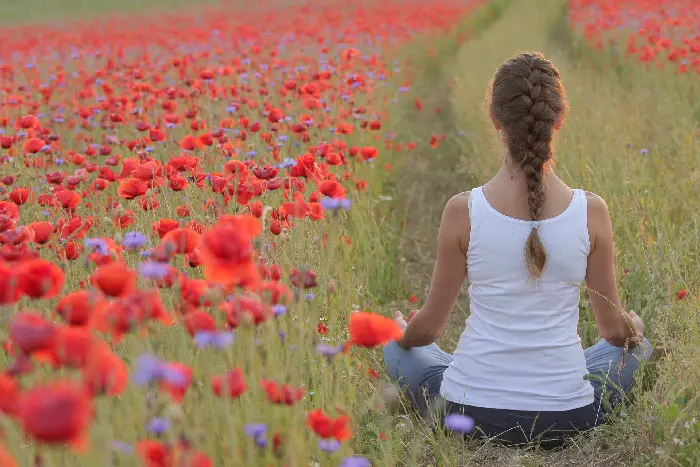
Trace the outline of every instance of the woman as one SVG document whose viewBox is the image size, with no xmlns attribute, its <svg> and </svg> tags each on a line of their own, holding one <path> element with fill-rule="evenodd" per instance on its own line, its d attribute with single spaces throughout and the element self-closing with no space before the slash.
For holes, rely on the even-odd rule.
<svg viewBox="0 0 700 467">
<path fill-rule="evenodd" d="M 522 53 L 502 64 L 491 85 L 490 112 L 494 128 L 500 133 L 506 149 L 502 167 L 487 184 L 448 200 L 439 231 L 437 259 L 429 294 L 424 307 L 405 321 L 399 312 L 396 318 L 405 329 L 403 338 L 384 347 L 384 359 L 390 376 L 406 388 L 415 407 L 424 414 L 439 401 L 447 413 L 463 413 L 475 421 L 476 433 L 515 444 L 539 441 L 543 447 L 558 445 L 570 436 L 602 423 L 604 414 L 632 385 L 635 368 L 652 353 L 650 343 L 643 338 L 644 324 L 639 317 L 620 308 L 615 276 L 612 226 L 605 202 L 597 195 L 568 187 L 552 170 L 554 159 L 552 143 L 556 132 L 561 128 L 568 106 L 557 68 L 539 53 Z M 470 315 L 453 356 L 446 353 L 433 342 L 443 333 L 465 278 L 469 277 Z M 601 340 L 584 351 L 577 332 L 580 286 L 585 280 Z"/>
</svg>

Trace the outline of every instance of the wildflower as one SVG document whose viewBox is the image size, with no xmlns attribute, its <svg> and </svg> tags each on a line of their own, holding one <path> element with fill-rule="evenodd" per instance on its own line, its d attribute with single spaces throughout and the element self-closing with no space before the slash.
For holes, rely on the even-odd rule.
<svg viewBox="0 0 700 467">
<path fill-rule="evenodd" d="M 322 451 L 331 453 L 337 451 L 340 447 L 341 443 L 334 439 L 320 439 L 318 442 L 318 449 Z"/>
<path fill-rule="evenodd" d="M 344 345 L 340 345 L 335 347 L 322 343 L 316 345 L 316 350 L 319 354 L 323 355 L 329 359 L 334 356 L 343 351 Z"/>
<path fill-rule="evenodd" d="M 62 290 L 65 280 L 65 275 L 59 266 L 46 260 L 39 258 L 22 261 L 17 270 L 20 289 L 28 296 L 32 298 L 51 298 L 57 296 Z"/>
<path fill-rule="evenodd" d="M 68 443 L 77 448 L 82 445 L 92 417 L 92 404 L 88 394 L 81 388 L 67 381 L 63 381 L 44 386 L 37 386 L 25 392 L 22 396 L 18 418 L 26 434 L 33 439 L 46 443 Z M 71 417 L 65 417 L 68 413 Z"/>
<path fill-rule="evenodd" d="M 359 456 L 350 456 L 343 459 L 339 467 L 371 467 L 371 463 L 365 457 Z"/>
<path fill-rule="evenodd" d="M 349 418 L 345 415 L 334 418 L 328 416 L 320 409 L 315 409 L 310 412 L 307 418 L 307 425 L 320 437 L 325 439 L 332 438 L 338 441 L 343 441 L 349 439 L 352 435 L 348 426 Z"/>
<path fill-rule="evenodd" d="M 132 446 L 127 443 L 123 441 L 118 440 L 114 440 L 111 444 L 112 449 L 121 452 L 125 454 L 133 454 L 134 450 Z"/>
<path fill-rule="evenodd" d="M 107 243 L 104 239 L 100 238 L 87 238 L 84 243 L 86 247 L 92 249 L 100 255 L 105 256 L 109 255 L 109 247 Z"/>
<path fill-rule="evenodd" d="M 153 382 L 163 381 L 174 386 L 184 386 L 187 382 L 186 377 L 180 372 L 172 368 L 165 362 L 163 362 L 153 355 L 148 354 L 144 354 L 137 359 L 136 366 L 133 376 L 134 382 L 140 386 L 145 386 Z"/>
<path fill-rule="evenodd" d="M 155 433 L 157 435 L 161 435 L 165 433 L 170 427 L 171 423 L 169 419 L 164 417 L 153 417 L 150 421 L 147 427 L 147 431 Z"/>
<path fill-rule="evenodd" d="M 682 300 L 687 296 L 687 292 L 686 289 L 681 289 L 677 294 L 677 298 L 678 300 Z"/>
<path fill-rule="evenodd" d="M 221 397 L 225 395 L 232 399 L 237 398 L 247 390 L 247 384 L 242 371 L 239 367 L 235 369 L 227 372 L 223 375 L 217 375 L 211 378 L 211 383 L 212 391 L 216 396 Z"/>
<path fill-rule="evenodd" d="M 267 431 L 267 426 L 262 423 L 252 423 L 244 426 L 244 432 L 248 435 L 255 439 L 265 435 Z"/>
<path fill-rule="evenodd" d="M 351 200 L 344 198 L 337 198 L 323 197 L 320 202 L 321 206 L 326 210 L 332 211 L 336 212 L 340 210 L 349 210 L 352 204 Z"/>
<path fill-rule="evenodd" d="M 384 317 L 380 315 L 367 312 L 356 312 L 351 314 L 350 319 L 349 331 L 351 336 L 350 343 L 354 345 L 366 347 L 372 347 L 390 342 L 401 338 L 403 331 L 399 324 L 395 320 Z"/>
<path fill-rule="evenodd" d="M 126 248 L 138 248 L 144 245 L 146 241 L 145 235 L 139 232 L 132 231 L 125 234 L 124 238 L 122 241 L 122 245 Z"/>
<path fill-rule="evenodd" d="M 164 263 L 157 262 L 151 261 L 146 261 L 148 262 L 141 263 L 139 267 L 139 272 L 143 277 L 151 279 L 162 279 L 166 277 L 170 272 L 170 268 L 168 264 Z"/>
<path fill-rule="evenodd" d="M 196 333 L 194 337 L 195 345 L 200 348 L 213 347 L 221 349 L 229 347 L 234 342 L 234 333 L 224 331 L 220 332 L 203 330 Z"/>
<path fill-rule="evenodd" d="M 445 427 L 452 431 L 460 433 L 469 433 L 474 427 L 474 421 L 471 417 L 459 414 L 451 414 L 446 416 L 444 420 Z"/>
</svg>

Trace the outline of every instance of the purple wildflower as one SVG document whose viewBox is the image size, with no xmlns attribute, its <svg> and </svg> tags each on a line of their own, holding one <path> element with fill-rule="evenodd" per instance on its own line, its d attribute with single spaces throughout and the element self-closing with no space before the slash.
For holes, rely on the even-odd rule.
<svg viewBox="0 0 700 467">
<path fill-rule="evenodd" d="M 171 367 L 165 362 L 163 362 L 153 355 L 149 354 L 143 354 L 136 360 L 136 367 L 132 376 L 135 383 L 140 386 L 146 386 L 152 382 L 162 380 L 174 386 L 184 387 L 186 384 L 186 377 L 179 371 Z"/>
<path fill-rule="evenodd" d="M 133 375 L 134 383 L 140 386 L 145 386 L 152 382 L 161 379 L 163 372 L 163 364 L 155 355 L 145 354 L 139 357 L 136 362 L 136 367 Z"/>
<path fill-rule="evenodd" d="M 258 447 L 261 448 L 265 448 L 267 444 L 267 439 L 265 435 L 255 438 L 255 442 Z"/>
<path fill-rule="evenodd" d="M 109 249 L 108 245 L 104 239 L 100 238 L 87 238 L 84 243 L 86 247 L 92 249 L 100 254 L 100 255 L 105 256 L 109 254 Z"/>
<path fill-rule="evenodd" d="M 275 317 L 278 317 L 285 313 L 286 313 L 287 309 L 286 305 L 278 304 L 272 307 L 274 314 Z"/>
<path fill-rule="evenodd" d="M 345 458 L 344 458 L 339 467 L 371 467 L 371 464 L 367 458 L 360 456 L 350 456 Z"/>
<path fill-rule="evenodd" d="M 328 197 L 322 198 L 320 203 L 325 210 L 332 211 L 336 212 L 341 209 L 346 210 L 350 209 L 352 203 L 351 200 L 343 198 L 343 199 L 332 198 Z"/>
<path fill-rule="evenodd" d="M 146 241 L 145 235 L 139 232 L 132 231 L 125 234 L 122 244 L 125 248 L 138 248 L 144 245 Z"/>
<path fill-rule="evenodd" d="M 445 426 L 452 431 L 460 433 L 469 433 L 474 427 L 474 421 L 471 417 L 459 414 L 451 414 L 446 416 L 444 422 Z"/>
<path fill-rule="evenodd" d="M 171 424 L 170 419 L 163 417 L 153 417 L 150 421 L 147 427 L 147 431 L 154 433 L 159 436 L 163 434 L 170 428 Z"/>
<path fill-rule="evenodd" d="M 194 336 L 195 344 L 198 348 L 215 347 L 221 349 L 229 347 L 234 342 L 234 333 L 226 331 L 200 331 Z"/>
<path fill-rule="evenodd" d="M 332 357 L 340 353 L 343 349 L 343 344 L 336 347 L 330 346 L 324 343 L 316 344 L 316 351 L 330 359 Z"/>
<path fill-rule="evenodd" d="M 643 147 L 640 151 L 641 156 L 642 155 L 646 155 L 648 153 L 648 149 L 644 148 Z"/>
<path fill-rule="evenodd" d="M 260 423 L 252 423 L 244 426 L 244 432 L 248 435 L 254 438 L 258 438 L 265 435 L 267 431 L 267 427 L 266 424 Z"/>
<path fill-rule="evenodd" d="M 340 447 L 340 442 L 334 439 L 321 439 L 318 443 L 318 449 L 322 451 L 331 453 L 337 451 Z"/>
<path fill-rule="evenodd" d="M 167 276 L 170 269 L 168 265 L 169 264 L 150 261 L 142 263 L 139 267 L 139 271 L 142 276 L 147 278 L 154 279 L 161 279 Z"/>
<path fill-rule="evenodd" d="M 111 444 L 112 449 L 127 454 L 132 454 L 134 450 L 132 446 L 127 443 L 123 441 L 118 440 L 114 440 Z"/>
</svg>

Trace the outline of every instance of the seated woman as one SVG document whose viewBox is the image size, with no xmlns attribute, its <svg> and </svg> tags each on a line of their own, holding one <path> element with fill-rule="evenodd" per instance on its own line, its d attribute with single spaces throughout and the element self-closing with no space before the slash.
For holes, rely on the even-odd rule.
<svg viewBox="0 0 700 467">
<path fill-rule="evenodd" d="M 438 252 L 430 291 L 424 306 L 405 321 L 399 312 L 396 318 L 406 328 L 403 338 L 384 347 L 384 359 L 389 375 L 406 389 L 415 407 L 425 415 L 431 407 L 442 405 L 442 413 L 462 413 L 475 420 L 474 432 L 512 445 L 539 441 L 542 447 L 557 446 L 576 433 L 587 430 L 604 421 L 604 412 L 620 400 L 621 391 L 629 391 L 641 359 L 649 359 L 652 345 L 643 337 L 644 324 L 639 317 L 620 308 L 614 269 L 613 233 L 606 204 L 598 195 L 569 187 L 553 172 L 553 139 L 569 108 L 557 68 L 539 53 L 522 53 L 502 64 L 491 85 L 490 112 L 494 128 L 500 133 L 506 149 L 501 168 L 487 184 L 451 198 L 445 208 L 438 236 Z M 442 335 L 466 277 L 469 281 L 470 313 L 454 355 L 447 354 L 433 342 Z M 584 351 L 578 332 L 580 286 L 585 280 L 601 340 Z"/>
</svg>

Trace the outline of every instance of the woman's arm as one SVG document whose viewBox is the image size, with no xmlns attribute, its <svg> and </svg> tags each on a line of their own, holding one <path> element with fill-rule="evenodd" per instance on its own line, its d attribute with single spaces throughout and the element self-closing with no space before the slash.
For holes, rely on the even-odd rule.
<svg viewBox="0 0 700 467">
<path fill-rule="evenodd" d="M 589 292 L 589 297 L 600 336 L 613 345 L 623 347 L 628 342 L 630 348 L 636 345 L 631 339 L 638 336 L 639 332 L 632 316 L 620 306 L 614 267 L 614 246 L 612 226 L 607 206 L 604 200 L 595 194 L 587 193 L 588 205 L 588 219 L 589 233 L 591 240 L 591 250 L 589 254 L 586 279 Z"/>
<path fill-rule="evenodd" d="M 469 192 L 454 196 L 448 202 L 443 213 L 438 238 L 438 251 L 430 289 L 427 299 L 421 310 L 412 317 L 405 330 L 404 335 L 398 343 L 405 348 L 417 347 L 431 344 L 442 334 L 459 295 L 462 286 L 467 274 L 466 263 L 466 252 L 468 247 L 470 227 L 468 202 Z"/>
</svg>

